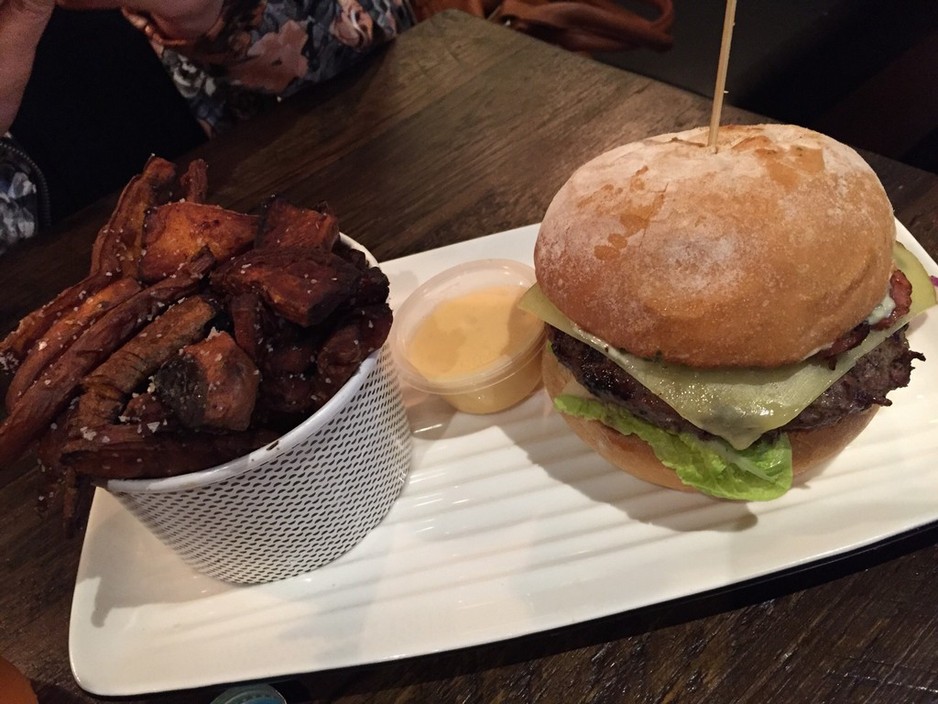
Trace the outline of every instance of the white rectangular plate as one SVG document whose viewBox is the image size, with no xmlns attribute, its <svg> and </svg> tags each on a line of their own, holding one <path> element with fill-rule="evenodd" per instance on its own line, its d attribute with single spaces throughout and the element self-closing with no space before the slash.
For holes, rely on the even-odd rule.
<svg viewBox="0 0 938 704">
<path fill-rule="evenodd" d="M 541 391 L 507 413 L 478 417 L 455 413 L 439 402 L 409 396 L 409 413 L 415 433 L 415 465 L 404 493 L 384 522 L 345 557 L 312 573 L 272 584 L 236 588 L 193 572 L 105 492 L 97 491 L 77 576 L 70 627 L 72 669 L 81 687 L 98 695 L 128 695 L 263 678 L 389 660 L 485 643 L 579 622 L 725 586 L 862 547 L 938 519 L 938 317 L 934 309 L 917 322 L 909 338 L 930 361 L 918 364 L 909 387 L 893 393 L 894 406 L 881 410 L 861 437 L 807 484 L 768 504 L 733 503 L 660 489 L 611 468 L 574 438 Z M 392 305 L 398 305 L 422 280 L 453 264 L 481 258 L 508 258 L 530 262 L 537 227 L 531 226 L 383 263 L 392 284 Z M 900 225 L 900 238 L 938 276 L 938 267 Z"/>
</svg>

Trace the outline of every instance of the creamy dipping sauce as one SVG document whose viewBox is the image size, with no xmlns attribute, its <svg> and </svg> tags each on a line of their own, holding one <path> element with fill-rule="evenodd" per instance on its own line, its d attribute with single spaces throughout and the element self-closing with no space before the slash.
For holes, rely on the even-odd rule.
<svg viewBox="0 0 938 704">
<path fill-rule="evenodd" d="M 517 286 L 497 285 L 466 293 L 438 303 L 415 327 L 405 346 L 406 358 L 427 381 L 440 386 L 439 393 L 458 409 L 474 413 L 491 413 L 513 405 L 529 395 L 540 383 L 540 339 L 543 333 L 543 323 L 536 317 L 518 308 L 517 304 L 525 289 Z"/>
<path fill-rule="evenodd" d="M 494 363 L 522 352 L 539 330 L 541 323 L 536 317 L 518 309 L 516 305 L 524 291 L 514 286 L 498 286 L 468 293 L 437 305 L 417 327 L 407 346 L 407 355 L 416 368 L 426 376 L 439 380 L 460 377 L 478 372 Z"/>
</svg>

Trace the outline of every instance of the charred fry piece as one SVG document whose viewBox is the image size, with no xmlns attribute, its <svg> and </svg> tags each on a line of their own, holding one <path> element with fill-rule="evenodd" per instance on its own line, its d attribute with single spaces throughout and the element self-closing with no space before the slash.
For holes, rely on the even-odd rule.
<svg viewBox="0 0 938 704">
<path fill-rule="evenodd" d="M 314 335 L 306 335 L 288 343 L 271 344 L 271 348 L 264 359 L 264 368 L 280 374 L 293 374 L 305 372 L 312 366 L 320 341 Z"/>
<path fill-rule="evenodd" d="M 113 275 L 101 273 L 91 276 L 61 291 L 55 298 L 23 318 L 15 329 L 8 334 L 0 343 L 0 368 L 10 371 L 16 370 L 30 350 L 60 317 L 80 304 L 84 300 L 114 281 Z"/>
<path fill-rule="evenodd" d="M 145 437 L 137 424 L 125 424 L 99 431 L 77 441 L 70 441 L 62 459 L 65 465 L 82 474 L 87 474 L 102 479 L 160 478 L 201 470 L 239 457 L 276 440 L 278 432 L 262 429 L 226 434 L 194 433 L 188 436 L 159 433 Z"/>
<path fill-rule="evenodd" d="M 259 401 L 263 406 L 265 412 L 280 415 L 294 416 L 307 415 L 313 411 L 316 402 L 313 396 L 314 388 L 313 376 L 307 374 L 284 373 L 277 375 L 265 375 Z"/>
<path fill-rule="evenodd" d="M 218 263 L 225 261 L 249 248 L 257 230 L 257 217 L 232 211 L 210 204 L 176 201 L 151 209 L 145 216 L 142 253 L 139 264 L 139 279 L 150 282 L 169 276 L 204 247 L 208 247 Z"/>
<path fill-rule="evenodd" d="M 333 365 L 343 366 L 354 363 L 355 359 L 362 361 L 372 352 L 382 346 L 389 335 L 393 317 L 390 307 L 386 302 L 362 307 L 353 311 L 343 312 L 339 323 L 323 343 L 316 360 L 317 370 L 327 370 Z"/>
<path fill-rule="evenodd" d="M 113 386 L 105 384 L 96 384 L 87 389 L 78 396 L 75 407 L 67 414 L 65 420 L 68 438 L 81 433 L 83 429 L 94 428 L 115 422 L 126 402 L 126 395 Z"/>
<path fill-rule="evenodd" d="M 365 255 L 361 250 L 355 248 L 339 239 L 334 245 L 332 249 L 333 253 L 362 271 L 368 269 L 370 265 Z"/>
<path fill-rule="evenodd" d="M 217 303 L 209 296 L 199 295 L 189 297 L 171 307 L 143 329 L 82 380 L 83 393 L 78 398 L 76 410 L 68 416 L 69 438 L 79 434 L 85 429 L 94 429 L 116 422 L 131 392 L 142 385 L 158 368 L 185 346 L 202 338 L 206 327 L 218 312 Z"/>
<path fill-rule="evenodd" d="M 74 409 L 64 412 L 41 439 L 37 448 L 37 455 L 42 473 L 43 487 L 37 502 L 37 508 L 41 516 L 54 510 L 61 516 L 66 537 L 72 537 L 83 529 L 89 511 L 94 489 L 90 478 L 80 476 L 61 462 L 61 457 L 67 438 L 66 424 L 65 416 L 71 413 Z"/>
<path fill-rule="evenodd" d="M 255 363 L 259 365 L 265 345 L 266 330 L 273 325 L 259 297 L 255 293 L 247 292 L 232 296 L 228 303 L 227 309 L 232 321 L 232 328 L 234 337 L 239 347 L 246 352 Z"/>
<path fill-rule="evenodd" d="M 42 474 L 43 486 L 37 505 L 40 514 L 44 516 L 54 511 L 60 514 L 66 537 L 72 537 L 83 529 L 91 508 L 91 501 L 94 496 L 94 486 L 91 477 L 78 474 L 74 469 L 63 464 L 61 460 L 66 438 L 65 423 L 61 423 L 44 435 L 37 449 Z"/>
<path fill-rule="evenodd" d="M 66 466 L 63 471 L 63 495 L 62 518 L 65 531 L 67 537 L 73 537 L 78 534 L 84 529 L 91 507 L 95 488 L 90 477 L 79 474 Z"/>
<path fill-rule="evenodd" d="M 72 399 L 83 377 L 98 365 L 127 340 L 151 318 L 172 302 L 193 292 L 201 279 L 215 262 L 207 249 L 173 275 L 141 291 L 109 311 L 84 332 L 26 391 L 7 417 L 0 424 L 0 466 L 8 464 L 18 458 L 39 436 Z"/>
<path fill-rule="evenodd" d="M 390 289 L 389 281 L 386 275 L 377 267 L 370 267 L 364 270 L 355 293 L 349 300 L 346 305 L 351 308 L 362 307 L 383 303 L 388 300 Z"/>
<path fill-rule="evenodd" d="M 271 316 L 265 323 L 261 358 L 258 365 L 264 376 L 302 373 L 308 371 L 312 367 L 316 353 L 327 330 L 326 326 L 303 327 L 279 317 Z"/>
<path fill-rule="evenodd" d="M 141 174 L 132 178 L 120 195 L 117 205 L 109 220 L 99 233 L 93 247 L 91 273 L 120 272 L 127 276 L 137 277 L 136 266 L 141 253 L 144 218 L 150 208 L 171 201 L 176 183 L 176 168 L 173 163 L 154 156 L 148 160 Z"/>
<path fill-rule="evenodd" d="M 260 227 L 255 245 L 258 248 L 272 248 L 295 247 L 314 249 L 331 250 L 338 239 L 339 233 L 338 220 L 328 207 L 324 205 L 319 209 L 305 209 L 294 205 L 281 196 L 275 196 L 268 200 L 262 211 Z"/>
<path fill-rule="evenodd" d="M 320 407 L 334 395 L 353 375 L 367 356 L 383 345 L 390 331 L 392 320 L 392 312 L 387 304 L 381 304 L 360 309 L 338 326 L 324 342 L 316 358 L 316 373 L 311 393 L 315 408 Z"/>
<path fill-rule="evenodd" d="M 371 266 L 363 252 L 350 246 L 344 242 L 338 241 L 333 248 L 333 253 L 360 270 L 362 274 L 358 287 L 350 299 L 345 305 L 349 308 L 365 306 L 384 302 L 388 299 L 390 288 L 388 278 L 378 266 Z"/>
<path fill-rule="evenodd" d="M 49 431 L 44 434 L 37 446 L 37 456 L 42 482 L 42 488 L 37 500 L 37 511 L 41 516 L 55 510 L 61 514 L 62 495 L 64 488 L 64 469 L 60 461 L 62 450 L 67 439 L 67 427 L 65 418 L 70 411 L 66 411 L 51 425 Z"/>
<path fill-rule="evenodd" d="M 253 291 L 277 314 L 294 323 L 307 327 L 321 323 L 357 289 L 360 271 L 329 251 L 285 249 L 251 250 L 220 266 L 211 276 L 211 284 L 216 290 L 232 295 Z"/>
<path fill-rule="evenodd" d="M 206 339 L 188 346 L 157 371 L 154 376 L 155 392 L 158 398 L 171 409 L 185 428 L 198 429 L 244 431 L 249 427 L 256 400 L 260 377 L 259 371 L 247 354 L 240 349 L 229 334 L 224 332 L 211 335 Z"/>
<path fill-rule="evenodd" d="M 140 424 L 150 434 L 178 429 L 179 425 L 174 416 L 172 409 L 167 406 L 153 393 L 142 393 L 132 397 L 124 408 L 119 419 L 121 423 Z"/>
<path fill-rule="evenodd" d="M 60 355 L 82 333 L 85 328 L 111 309 L 139 291 L 141 287 L 134 279 L 120 278 L 109 286 L 85 298 L 80 304 L 57 319 L 46 333 L 30 350 L 27 356 L 20 365 L 8 388 L 6 396 L 6 407 L 8 412 L 40 373 Z"/>
<path fill-rule="evenodd" d="M 93 469 L 94 459 L 88 448 L 93 445 L 96 438 L 98 443 L 105 442 L 131 434 L 135 443 L 158 432 L 178 432 L 179 425 L 172 416 L 171 411 L 160 403 L 152 394 L 141 394 L 131 399 L 119 418 L 115 409 L 120 409 L 123 396 L 112 387 L 101 384 L 81 396 L 77 407 L 68 411 L 64 420 L 54 434 L 58 439 L 50 441 L 48 432 L 40 442 L 38 455 L 51 480 L 58 482 L 58 486 L 52 485 L 47 492 L 49 501 L 61 499 L 66 485 L 75 481 L 76 467 L 69 465 L 68 461 L 73 451 L 85 459 L 86 465 L 80 474 L 94 476 L 98 470 Z M 63 511 L 67 515 L 71 507 L 65 505 Z M 106 420 L 112 416 L 121 423 Z"/>
<path fill-rule="evenodd" d="M 195 295 L 175 304 L 150 323 L 86 377 L 83 383 L 85 388 L 102 385 L 111 386 L 123 394 L 129 394 L 181 349 L 203 337 L 207 326 L 219 312 L 219 305 L 214 299 L 206 295 Z"/>
<path fill-rule="evenodd" d="M 359 310 L 355 318 L 358 324 L 361 344 L 368 350 L 366 356 L 383 346 L 389 335 L 393 320 L 393 314 L 387 302 L 366 306 Z"/>
<path fill-rule="evenodd" d="M 207 170 L 207 165 L 205 161 L 201 159 L 194 159 L 189 165 L 186 171 L 180 179 L 181 184 L 183 191 L 182 197 L 187 201 L 197 203 L 202 203 L 206 202 L 208 189 Z"/>
</svg>

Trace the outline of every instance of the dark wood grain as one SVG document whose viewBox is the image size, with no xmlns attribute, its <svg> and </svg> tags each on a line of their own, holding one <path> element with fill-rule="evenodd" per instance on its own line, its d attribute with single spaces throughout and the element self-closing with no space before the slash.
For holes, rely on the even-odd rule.
<svg viewBox="0 0 938 704">
<path fill-rule="evenodd" d="M 205 146 L 196 155 L 209 160 L 212 201 L 248 211 L 276 191 L 306 206 L 328 200 L 345 230 L 385 259 L 538 221 L 552 195 L 574 167 L 611 146 L 645 136 L 707 123 L 711 103 L 706 99 L 556 49 L 466 16 L 449 13 L 413 29 L 359 70 L 284 103 L 270 113 Z M 929 527 L 888 543 L 811 568 L 714 593 L 492 645 L 393 663 L 299 675 L 283 684 L 300 701 L 335 702 L 938 702 L 938 527 Z M 33 507 L 40 480 L 27 460 L 0 473 L 0 547 L 4 588 L 0 592 L 0 653 L 17 663 L 33 681 L 43 704 L 97 701 L 74 683 L 68 661 L 68 618 L 80 543 L 64 539 L 56 521 L 38 519 Z M 112 197 L 75 217 L 51 236 L 0 257 L 0 328 L 8 329 L 22 315 L 86 272 L 91 240 L 115 202 Z M 938 177 L 873 155 L 867 155 L 891 196 L 898 216 L 933 256 L 938 254 Z M 120 700 L 131 702 L 207 702 L 220 688 Z M 727 108 L 725 120 L 755 122 L 759 117 Z"/>
</svg>

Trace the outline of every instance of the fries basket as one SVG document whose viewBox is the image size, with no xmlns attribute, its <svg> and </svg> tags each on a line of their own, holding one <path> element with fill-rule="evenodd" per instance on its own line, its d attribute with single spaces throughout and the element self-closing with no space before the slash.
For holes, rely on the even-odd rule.
<svg viewBox="0 0 938 704">
<path fill-rule="evenodd" d="M 352 548 L 383 519 L 402 490 L 411 462 L 411 436 L 395 370 L 386 346 L 369 356 L 355 374 L 323 408 L 272 444 L 226 464 L 198 472 L 156 480 L 110 480 L 105 487 L 146 526 L 196 570 L 227 582 L 244 584 L 269 582 L 308 572 L 335 559 Z"/>
</svg>

